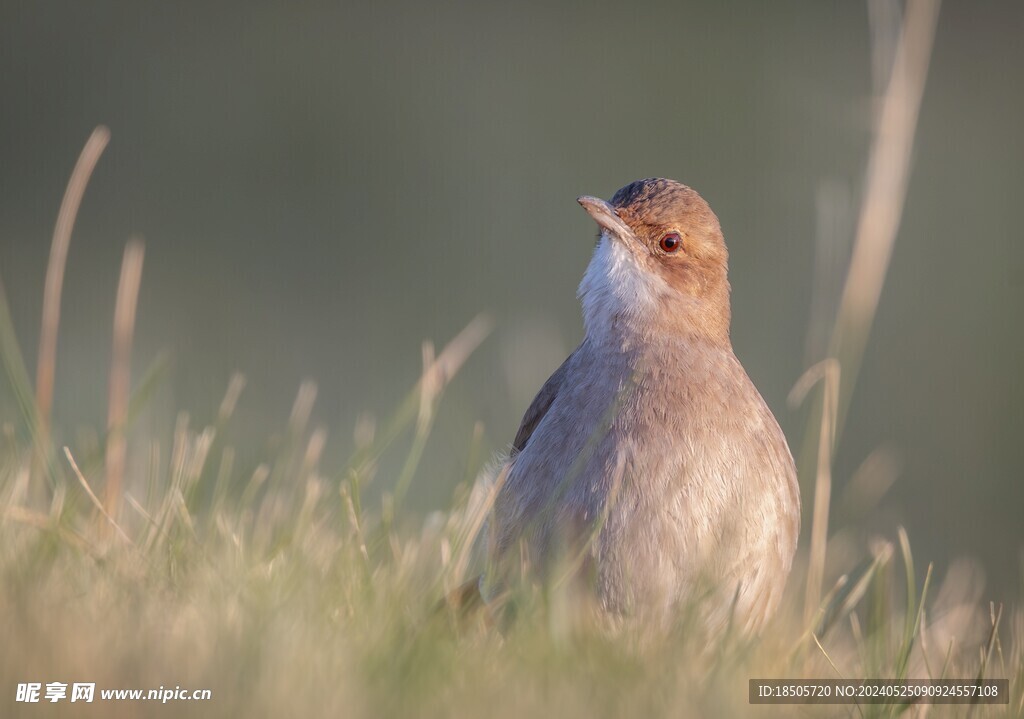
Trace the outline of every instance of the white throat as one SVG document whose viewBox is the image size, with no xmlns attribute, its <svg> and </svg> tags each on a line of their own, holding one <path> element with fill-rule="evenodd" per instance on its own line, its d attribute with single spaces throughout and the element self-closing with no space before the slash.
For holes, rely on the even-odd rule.
<svg viewBox="0 0 1024 719">
<path fill-rule="evenodd" d="M 666 282 L 656 273 L 642 266 L 640 261 L 620 240 L 611 237 L 606 230 L 601 236 L 590 263 L 579 286 L 578 295 L 582 305 L 585 330 L 588 337 L 600 338 L 609 334 L 623 319 L 630 325 L 658 310 L 659 301 L 671 290 Z"/>
</svg>

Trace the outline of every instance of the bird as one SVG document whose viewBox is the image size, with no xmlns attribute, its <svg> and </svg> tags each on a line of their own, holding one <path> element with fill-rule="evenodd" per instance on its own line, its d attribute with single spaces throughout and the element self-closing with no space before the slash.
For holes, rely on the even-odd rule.
<svg viewBox="0 0 1024 719">
<path fill-rule="evenodd" d="M 746 635 L 759 632 L 778 607 L 792 563 L 800 526 L 800 497 L 794 460 L 779 424 L 734 353 L 730 337 L 730 291 L 727 250 L 717 215 L 694 189 L 671 179 L 645 178 L 624 186 L 608 201 L 585 195 L 576 200 L 598 225 L 598 239 L 578 290 L 585 338 L 548 379 L 530 405 L 493 481 L 495 490 L 485 535 L 487 568 L 476 586 L 485 603 L 496 600 L 524 575 L 550 582 L 568 575 L 600 615 L 620 624 L 634 622 L 660 629 L 688 616 L 711 635 L 733 628 Z"/>
</svg>

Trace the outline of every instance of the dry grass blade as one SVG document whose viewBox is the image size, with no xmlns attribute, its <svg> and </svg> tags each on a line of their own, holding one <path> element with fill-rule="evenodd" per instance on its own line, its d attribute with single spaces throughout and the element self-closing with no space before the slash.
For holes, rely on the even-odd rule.
<svg viewBox="0 0 1024 719">
<path fill-rule="evenodd" d="M 344 502 L 348 520 L 353 533 L 357 539 L 361 565 L 368 578 L 372 573 L 367 546 L 361 519 L 361 511 L 357 504 L 355 490 L 358 486 L 357 480 L 352 480 L 348 485 L 344 484 L 340 487 L 340 493 Z M 349 491 L 351 486 L 353 490 Z"/>
<path fill-rule="evenodd" d="M 811 637 L 813 641 L 821 653 L 840 679 L 845 681 L 846 678 L 821 643 L 817 635 L 812 632 Z M 863 716 L 863 711 L 858 703 L 853 704 L 862 718 Z"/>
<path fill-rule="evenodd" d="M 481 314 L 473 318 L 441 351 L 428 372 L 431 376 L 430 381 L 437 383 L 440 388 L 446 385 L 459 370 L 468 358 L 479 346 L 491 331 L 492 321 L 485 315 Z"/>
<path fill-rule="evenodd" d="M 894 484 L 901 470 L 901 461 L 896 452 L 890 447 L 882 446 L 871 452 L 854 472 L 846 484 L 839 504 L 846 518 L 856 520 L 864 517 L 877 508 L 886 494 Z"/>
<path fill-rule="evenodd" d="M 492 483 L 488 486 L 484 495 L 478 499 L 476 492 L 471 495 L 463 525 L 463 530 L 458 538 L 457 551 L 449 575 L 456 583 L 463 581 L 470 558 L 470 554 L 488 516 L 507 477 L 508 469 L 507 464 Z M 450 591 L 450 586 L 445 586 L 446 591 Z"/>
<path fill-rule="evenodd" d="M 91 175 L 110 138 L 109 130 L 102 125 L 94 130 L 84 146 L 70 177 L 57 217 L 45 279 L 36 381 L 36 401 L 43 432 L 48 428 L 53 399 L 57 339 L 60 316 L 60 306 L 64 274 L 72 230 L 83 195 Z"/>
<path fill-rule="evenodd" d="M 930 586 L 933 566 L 929 564 L 920 598 L 916 597 L 916 583 L 913 559 L 908 536 L 904 527 L 899 527 L 898 536 L 906 574 L 906 594 L 907 603 L 904 632 L 896 665 L 897 670 L 896 677 L 901 680 L 906 678 L 909 667 L 910 655 L 916 638 L 921 630 L 924 605 Z"/>
<path fill-rule="evenodd" d="M 810 553 L 804 609 L 805 624 L 809 627 L 819 606 L 825 562 L 831 494 L 831 462 L 836 436 L 843 421 L 848 394 L 854 383 L 866 340 L 874 317 L 902 213 L 919 107 L 927 74 L 939 5 L 937 0 L 909 0 L 875 130 L 853 252 L 835 324 L 828 358 L 809 369 L 797 383 L 790 395 L 791 403 L 800 399 L 819 378 L 825 383 L 818 438 L 817 459 Z M 876 46 L 883 40 L 876 35 L 872 40 Z"/>
<path fill-rule="evenodd" d="M 104 497 L 105 514 L 116 519 L 120 503 L 126 457 L 125 425 L 128 413 L 131 378 L 131 350 L 144 256 L 144 247 L 140 241 L 133 239 L 127 244 L 124 254 L 115 307 L 112 356 L 109 385 L 108 414 L 108 431 L 106 451 L 107 480 Z"/>
<path fill-rule="evenodd" d="M 311 416 L 318 392 L 316 383 L 305 379 L 300 386 L 294 401 L 288 424 L 289 431 L 295 438 L 303 434 Z"/>
<path fill-rule="evenodd" d="M 809 564 L 805 597 L 804 613 L 805 625 L 810 625 L 819 607 L 825 562 L 828 533 L 828 519 L 831 497 L 831 475 L 832 453 L 834 447 L 839 388 L 841 379 L 840 365 L 835 359 L 829 358 L 810 368 L 797 382 L 790 394 L 790 403 L 794 404 L 802 400 L 813 384 L 820 379 L 824 382 L 821 418 L 818 436 L 819 444 L 818 448 Z"/>
<path fill-rule="evenodd" d="M 998 631 L 1002 616 L 1003 610 L 1003 606 L 1001 602 L 1000 604 L 990 606 L 990 630 L 986 645 L 982 653 L 981 659 L 981 663 L 976 680 L 977 683 L 981 683 L 985 679 L 987 668 L 992 656 L 993 650 L 998 638 Z M 967 717 L 971 716 L 977 704 L 973 703 L 969 706 Z"/>
<path fill-rule="evenodd" d="M 218 410 L 217 419 L 217 424 L 223 424 L 232 416 L 240 396 L 246 385 L 246 380 L 244 375 L 238 372 L 234 372 L 230 378 L 228 388 Z"/>
<path fill-rule="evenodd" d="M 155 524 L 155 521 L 149 513 L 145 509 L 131 494 L 125 493 L 124 497 L 127 502 L 142 518 L 146 520 L 147 524 L 151 526 Z"/>
<path fill-rule="evenodd" d="M 863 598 L 877 573 L 891 558 L 893 549 L 891 544 L 883 544 L 873 557 L 865 560 L 849 574 L 844 575 L 824 602 L 816 626 L 812 627 L 815 634 L 820 637 L 825 637 L 829 630 L 837 620 L 851 612 Z"/>
<path fill-rule="evenodd" d="M 867 170 L 864 199 L 861 206 L 853 252 L 841 299 L 832 341 L 832 356 L 839 358 L 846 369 L 840 411 L 840 425 L 877 308 L 903 209 L 919 110 L 929 66 L 939 7 L 939 0 L 908 0 L 901 35 L 896 49 L 889 80 L 878 117 Z"/>
<path fill-rule="evenodd" d="M 81 472 L 68 447 L 64 447 L 64 452 L 69 463 L 73 471 L 83 488 L 94 505 L 100 513 L 117 532 L 120 537 L 130 545 L 133 545 L 132 540 L 118 524 L 114 518 L 108 513 L 102 503 L 93 491 Z"/>
<path fill-rule="evenodd" d="M 428 341 L 422 344 L 423 374 L 419 386 L 419 408 L 415 426 L 414 440 L 395 484 L 394 495 L 394 505 L 400 505 L 416 472 L 432 428 L 437 403 L 443 388 L 445 377 L 441 372 L 436 371 L 437 361 L 433 344 Z"/>
<path fill-rule="evenodd" d="M 492 325 L 491 321 L 485 314 L 479 314 L 458 335 L 449 342 L 434 359 L 432 349 L 424 345 L 424 371 L 414 390 L 408 395 L 395 415 L 386 425 L 384 432 L 374 435 L 374 440 L 360 448 L 350 460 L 349 469 L 355 470 L 357 476 L 361 477 L 366 470 L 401 433 L 410 422 L 416 421 L 418 441 L 422 441 L 429 432 L 433 413 L 432 407 L 444 389 L 468 358 L 479 346 L 490 332 Z M 416 446 L 414 446 L 396 483 L 395 498 L 399 503 L 418 461 Z"/>
</svg>

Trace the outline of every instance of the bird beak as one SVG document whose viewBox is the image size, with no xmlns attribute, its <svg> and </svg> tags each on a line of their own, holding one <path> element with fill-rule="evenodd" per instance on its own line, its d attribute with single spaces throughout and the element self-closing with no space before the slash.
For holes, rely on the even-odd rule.
<svg viewBox="0 0 1024 719">
<path fill-rule="evenodd" d="M 625 223 L 608 202 L 592 196 L 580 196 L 577 201 L 597 223 L 600 227 L 623 240 L 635 237 L 632 229 Z"/>
</svg>

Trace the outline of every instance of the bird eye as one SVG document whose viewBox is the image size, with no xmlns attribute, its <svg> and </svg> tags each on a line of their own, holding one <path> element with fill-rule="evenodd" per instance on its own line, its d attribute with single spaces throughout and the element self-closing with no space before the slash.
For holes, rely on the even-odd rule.
<svg viewBox="0 0 1024 719">
<path fill-rule="evenodd" d="M 680 249 L 682 245 L 682 239 L 678 233 L 673 232 L 667 234 L 662 237 L 659 243 L 659 246 L 661 250 L 667 253 L 673 253 Z"/>
</svg>

